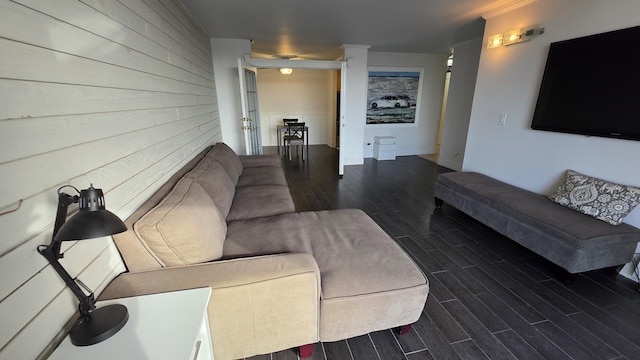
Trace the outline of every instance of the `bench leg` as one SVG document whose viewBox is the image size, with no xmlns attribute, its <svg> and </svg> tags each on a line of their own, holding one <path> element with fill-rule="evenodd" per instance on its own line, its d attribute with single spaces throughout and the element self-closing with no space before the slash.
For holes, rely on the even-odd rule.
<svg viewBox="0 0 640 360">
<path fill-rule="evenodd" d="M 621 265 L 609 267 L 602 269 L 607 275 L 614 277 L 621 271 L 624 266 L 624 264 Z"/>
<path fill-rule="evenodd" d="M 439 209 L 442 208 L 443 204 L 443 200 L 439 198 L 435 197 L 434 199 L 435 205 L 435 207 Z"/>
<path fill-rule="evenodd" d="M 299 346 L 299 352 L 300 358 L 309 358 L 313 356 L 314 346 L 316 344 L 309 344 L 305 345 Z"/>
<path fill-rule="evenodd" d="M 407 333 L 411 330 L 412 326 L 412 324 L 407 324 L 409 325 L 404 325 L 399 328 L 399 334 L 402 335 L 406 334 Z"/>
<path fill-rule="evenodd" d="M 558 268 L 555 272 L 557 278 L 559 282 L 565 285 L 569 285 L 570 284 L 574 281 L 578 274 L 571 273 L 566 270 L 562 268 Z"/>
</svg>

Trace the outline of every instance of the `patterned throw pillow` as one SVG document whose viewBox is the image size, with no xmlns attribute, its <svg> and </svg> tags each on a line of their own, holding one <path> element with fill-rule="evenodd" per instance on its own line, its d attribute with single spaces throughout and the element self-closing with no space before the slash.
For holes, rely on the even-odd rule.
<svg viewBox="0 0 640 360">
<path fill-rule="evenodd" d="M 554 193 L 548 198 L 559 204 L 586 214 L 613 225 L 617 225 L 621 224 L 623 219 L 640 204 L 640 188 L 616 184 L 582 174 L 572 170 L 567 170 L 564 181 Z"/>
</svg>

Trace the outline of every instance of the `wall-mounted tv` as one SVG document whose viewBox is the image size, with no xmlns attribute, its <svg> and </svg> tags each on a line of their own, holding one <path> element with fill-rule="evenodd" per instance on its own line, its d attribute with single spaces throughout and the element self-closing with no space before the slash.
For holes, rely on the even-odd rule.
<svg viewBox="0 0 640 360">
<path fill-rule="evenodd" d="M 640 140 L 640 26 L 620 30 L 551 43 L 531 127 L 532 129 L 624 139 Z"/>
</svg>

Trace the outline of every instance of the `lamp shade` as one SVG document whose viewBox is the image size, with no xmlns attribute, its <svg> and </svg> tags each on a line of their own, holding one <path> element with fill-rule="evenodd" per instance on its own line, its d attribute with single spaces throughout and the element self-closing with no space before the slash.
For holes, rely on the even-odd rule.
<svg viewBox="0 0 640 360">
<path fill-rule="evenodd" d="M 54 237 L 54 241 L 63 241 L 88 239 L 112 235 L 123 232 L 127 230 L 126 225 L 113 213 L 105 209 L 104 196 L 101 189 L 95 189 L 92 185 L 91 187 L 80 191 L 80 195 L 78 200 L 79 208 L 79 212 L 66 221 L 58 231 Z"/>
</svg>

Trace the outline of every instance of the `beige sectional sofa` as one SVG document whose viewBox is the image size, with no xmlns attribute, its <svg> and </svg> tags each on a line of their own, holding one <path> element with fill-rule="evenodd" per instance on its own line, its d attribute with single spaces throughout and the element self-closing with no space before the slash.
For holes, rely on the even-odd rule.
<svg viewBox="0 0 640 360">
<path fill-rule="evenodd" d="M 238 156 L 225 144 L 219 143 L 200 154 L 177 173 L 126 221 L 129 231 L 113 236 L 128 270 L 112 281 L 99 298 L 106 299 L 201 287 L 212 287 L 212 292 L 208 312 L 215 358 L 219 360 L 241 358 L 326 341 L 336 341 L 380 330 L 408 325 L 416 321 L 422 312 L 428 293 L 428 281 L 408 255 L 373 221 L 363 211 L 352 209 L 306 212 L 296 212 L 278 156 Z"/>
</svg>

